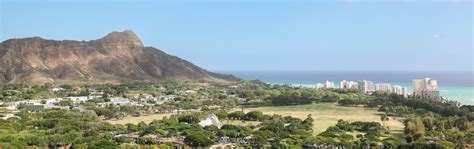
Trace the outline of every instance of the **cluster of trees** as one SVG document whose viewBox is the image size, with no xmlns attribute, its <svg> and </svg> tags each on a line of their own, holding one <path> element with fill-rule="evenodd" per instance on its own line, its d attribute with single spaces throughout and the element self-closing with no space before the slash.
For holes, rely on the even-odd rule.
<svg viewBox="0 0 474 149">
<path fill-rule="evenodd" d="M 404 123 L 405 127 L 404 130 L 405 134 L 405 138 L 408 143 L 416 144 L 425 143 L 425 141 L 433 140 L 449 142 L 449 143 L 454 144 L 458 147 L 462 147 L 462 145 L 466 144 L 470 144 L 474 143 L 474 132 L 472 129 L 473 123 L 469 121 L 466 117 L 459 117 L 455 116 L 451 117 L 443 117 L 439 115 L 433 114 L 431 111 L 421 115 L 416 114 L 408 115 Z"/>
<path fill-rule="evenodd" d="M 310 104 L 317 100 L 318 99 L 311 95 L 311 92 L 306 92 L 288 91 L 276 96 L 269 97 L 265 100 L 269 100 L 272 106 L 273 105 L 277 106 L 288 105 L 293 105 L 306 104 Z"/>
<path fill-rule="evenodd" d="M 403 143 L 395 138 L 391 137 L 388 130 L 379 123 L 375 122 L 364 122 L 358 121 L 350 123 L 341 119 L 337 123 L 336 125 L 328 128 L 323 132 L 318 135 L 318 139 L 320 143 L 327 143 L 341 145 L 348 147 L 359 147 L 372 146 L 374 147 L 382 145 L 389 148 L 398 146 Z"/>
<path fill-rule="evenodd" d="M 16 84 L 6 84 L 2 86 L 0 86 L 0 101 L 18 101 L 22 100 L 39 99 L 50 97 L 55 95 L 50 91 L 51 86 L 50 84 L 40 85 L 17 84 Z"/>
<path fill-rule="evenodd" d="M 459 102 L 442 100 L 430 100 L 414 98 L 413 97 L 407 98 L 399 95 L 382 93 L 375 93 L 371 96 L 361 95 L 356 91 L 352 90 L 337 90 L 309 91 L 298 88 L 291 89 L 279 90 L 281 94 L 272 95 L 265 98 L 266 106 L 294 105 L 303 104 L 309 104 L 317 102 L 333 102 L 337 101 L 340 105 L 346 106 L 357 105 L 364 105 L 368 107 L 379 107 L 379 111 L 385 112 L 391 116 L 406 117 L 405 126 L 405 139 L 409 144 L 403 145 L 409 147 L 413 145 L 420 147 L 442 147 L 449 148 L 453 144 L 459 147 L 465 144 L 473 144 L 474 139 L 473 137 L 474 131 L 472 130 L 474 117 L 474 106 L 470 105 L 466 105 L 460 106 Z M 373 138 L 368 144 L 380 143 L 381 144 L 390 144 L 401 145 L 400 140 L 396 138 L 390 138 L 387 140 L 378 140 Z M 331 143 L 341 143 L 339 139 L 347 138 L 351 138 L 346 135 L 333 135 L 338 141 Z M 442 143 L 428 143 L 425 141 L 432 141 L 435 140 Z M 331 139 L 323 138 L 324 142 L 331 142 Z M 331 128 L 327 130 L 337 130 L 337 128 Z M 322 133 L 325 138 L 328 133 Z M 427 146 L 419 146 L 419 144 L 424 144 Z"/>
<path fill-rule="evenodd" d="M 288 87 L 283 90 L 281 89 L 280 90 L 279 94 L 269 96 L 264 99 L 267 103 L 263 105 L 270 106 L 279 106 L 296 105 L 309 104 L 321 102 L 338 102 L 343 105 L 351 105 L 364 104 L 369 102 L 371 98 L 369 95 L 362 94 L 350 89 L 335 89 L 317 90 L 305 88 L 288 88 Z M 283 88 L 285 87 L 278 87 Z"/>
<path fill-rule="evenodd" d="M 407 147 L 413 146 L 422 147 L 443 146 L 449 148 L 450 144 L 460 147 L 465 144 L 474 144 L 474 138 L 473 136 L 474 132 L 472 129 L 474 124 L 474 113 L 472 105 L 466 105 L 460 106 L 459 102 L 442 100 L 429 100 L 410 97 L 409 99 L 402 96 L 394 94 L 390 94 L 376 93 L 373 100 L 365 103 L 350 99 L 340 100 L 339 103 L 343 105 L 365 105 L 369 107 L 379 107 L 379 111 L 385 112 L 387 115 L 391 116 L 404 117 L 405 119 L 404 123 L 405 127 L 404 129 L 405 139 L 408 144 Z M 427 143 L 426 141 L 443 141 L 442 144 Z"/>
<path fill-rule="evenodd" d="M 129 82 L 117 85 L 106 84 L 100 85 L 87 85 L 76 87 L 68 85 L 63 85 L 64 91 L 52 92 L 52 86 L 48 84 L 42 85 L 13 84 L 0 86 L 0 100 L 9 101 L 15 101 L 29 99 L 41 99 L 71 95 L 89 95 L 89 89 L 93 88 L 105 92 L 104 97 L 81 104 L 87 112 L 83 113 L 73 110 L 51 110 L 35 113 L 21 112 L 17 114 L 21 119 L 0 120 L 0 132 L 0 142 L 15 146 L 47 146 L 51 147 L 67 145 L 114 146 L 122 144 L 157 144 L 157 139 L 149 135 L 167 138 L 182 138 L 187 145 L 194 146 L 208 146 L 215 143 L 219 138 L 229 137 L 232 142 L 238 142 L 244 140 L 251 145 L 256 146 L 268 145 L 286 147 L 300 147 L 304 144 L 319 143 L 349 146 L 383 145 L 388 146 L 423 147 L 442 147 L 459 146 L 465 144 L 473 144 L 473 135 L 474 106 L 467 105 L 461 106 L 458 102 L 429 100 L 405 97 L 393 94 L 377 93 L 370 95 L 361 94 L 357 90 L 345 89 L 337 89 L 317 90 L 286 85 L 271 85 L 256 81 L 244 81 L 233 84 L 224 85 L 220 84 L 203 85 L 198 83 L 168 81 L 159 83 Z M 391 137 L 386 128 L 377 123 L 371 122 L 349 122 L 341 120 L 335 125 L 317 136 L 312 135 L 313 120 L 310 116 L 304 120 L 276 115 L 266 115 L 258 111 L 254 111 L 246 113 L 239 111 L 233 112 L 205 107 L 218 106 L 222 108 L 229 109 L 239 106 L 279 106 L 309 104 L 318 102 L 336 102 L 343 106 L 362 105 L 369 107 L 377 107 L 389 116 L 395 116 L 405 118 L 405 129 L 403 137 L 408 144 L 401 143 L 400 139 Z M 182 114 L 161 120 L 156 120 L 149 124 L 144 123 L 125 125 L 112 125 L 101 121 L 98 116 L 102 116 L 107 119 L 115 118 L 119 119 L 127 115 L 138 116 L 143 113 L 152 113 L 182 109 L 198 109 L 202 107 L 202 112 L 198 112 Z M 106 102 L 109 96 L 128 96 L 130 92 L 142 94 L 149 94 L 155 97 L 166 95 L 177 95 L 174 99 L 165 103 L 153 105 L 155 101 L 139 101 L 153 104 L 139 107 L 127 105 L 121 106 L 114 105 L 103 107 L 97 107 L 96 103 Z M 259 121 L 259 125 L 251 126 L 224 125 L 220 128 L 213 126 L 202 127 L 196 124 L 212 113 L 222 120 Z M 57 104 L 72 106 L 72 102 L 66 100 Z M 187 89 L 197 92 L 192 94 L 184 94 Z M 140 137 L 130 137 L 130 133 L 138 133 Z M 118 136 L 109 132 L 118 132 L 124 135 Z M 435 140 L 440 143 L 426 143 Z M 428 146 L 419 146 L 422 144 L 428 144 Z"/>
<path fill-rule="evenodd" d="M 86 111 L 82 112 L 74 110 L 49 110 L 43 112 L 33 113 L 29 113 L 25 111 L 17 114 L 21 119 L 14 118 L 7 120 L 0 120 L 0 129 L 3 133 L 0 136 L 0 145 L 5 148 L 12 147 L 16 148 L 37 147 L 51 147 L 51 148 L 70 145 L 80 148 L 81 147 L 91 147 L 99 146 L 105 142 L 110 142 L 111 138 L 103 133 L 120 129 L 109 123 L 103 122 L 91 111 Z"/>
<path fill-rule="evenodd" d="M 148 124 L 142 122 L 137 124 L 115 125 L 102 121 L 93 111 L 63 110 L 47 110 L 42 112 L 30 113 L 25 111 L 17 114 L 21 119 L 0 120 L 0 144 L 4 147 L 59 147 L 70 146 L 76 148 L 117 148 L 121 145 L 127 144 L 133 146 L 133 144 L 150 145 L 155 145 L 159 142 L 158 138 L 184 138 L 183 142 L 189 146 L 196 147 L 200 146 L 203 147 L 212 145 L 221 138 L 227 137 L 233 142 L 248 143 L 248 145 L 257 146 L 268 145 L 272 143 L 279 145 L 292 145 L 301 146 L 306 140 L 312 136 L 313 119 L 309 116 L 306 120 L 302 120 L 288 116 L 284 117 L 280 115 L 265 115 L 260 112 L 250 112 L 238 117 L 238 119 L 255 121 L 259 121 L 262 123 L 256 126 L 251 125 L 245 126 L 227 124 L 219 127 L 212 125 L 204 127 L 196 124 L 209 114 L 214 114 L 223 119 L 235 119 L 234 113 L 228 113 L 224 110 L 212 109 L 206 109 L 205 111 L 178 115 L 174 115 L 170 117 L 166 117 L 161 120 L 155 120 Z M 132 135 L 138 133 L 138 137 Z"/>
<path fill-rule="evenodd" d="M 400 95 L 392 94 L 375 94 L 375 99 L 368 104 L 379 106 L 384 106 L 391 105 L 400 106 L 404 106 L 415 109 L 422 109 L 433 112 L 439 114 L 443 116 L 467 116 L 470 121 L 474 120 L 474 109 L 472 105 L 467 105 L 459 106 L 461 105 L 458 101 L 440 100 L 431 100 L 423 99 L 412 97 L 407 98 Z"/>
<path fill-rule="evenodd" d="M 139 107 L 132 105 L 109 105 L 105 107 L 98 107 L 94 106 L 87 108 L 93 110 L 98 116 L 102 116 L 106 119 L 110 119 L 114 118 L 117 119 L 121 119 L 128 115 L 135 116 L 140 116 L 141 114 L 141 107 Z"/>
</svg>

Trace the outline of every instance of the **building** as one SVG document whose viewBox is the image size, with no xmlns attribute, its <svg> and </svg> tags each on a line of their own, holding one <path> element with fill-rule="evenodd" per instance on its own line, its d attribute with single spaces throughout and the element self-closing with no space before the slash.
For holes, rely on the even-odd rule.
<svg viewBox="0 0 474 149">
<path fill-rule="evenodd" d="M 64 91 L 66 89 L 59 87 L 55 87 L 51 90 L 54 92 Z"/>
<path fill-rule="evenodd" d="M 14 118 L 21 119 L 21 117 L 17 116 L 16 117 L 13 113 L 9 113 L 4 115 L 0 114 L 0 119 L 7 120 L 11 118 Z"/>
<path fill-rule="evenodd" d="M 372 93 L 374 90 L 374 86 L 372 81 L 364 80 L 358 82 L 358 87 L 359 91 L 363 93 L 368 94 Z"/>
<path fill-rule="evenodd" d="M 88 96 L 70 96 L 68 97 L 64 97 L 64 99 L 68 99 L 72 101 L 77 104 L 83 102 L 85 102 L 90 99 L 89 98 Z"/>
<path fill-rule="evenodd" d="M 315 85 L 315 89 L 319 90 L 324 88 L 324 84 L 320 83 L 318 83 Z"/>
<path fill-rule="evenodd" d="M 356 82 L 350 81 L 349 84 L 349 88 L 352 89 L 358 89 L 358 83 Z"/>
<path fill-rule="evenodd" d="M 422 96 L 420 96 L 424 99 L 431 99 L 438 100 L 440 99 L 439 90 L 437 89 L 424 89 L 422 92 Z"/>
<path fill-rule="evenodd" d="M 324 83 L 324 88 L 329 89 L 336 87 L 334 86 L 334 82 L 331 82 L 327 80 L 325 84 Z"/>
<path fill-rule="evenodd" d="M 393 85 L 395 86 L 392 86 L 392 93 L 399 95 L 404 95 L 402 96 L 407 97 L 408 93 L 408 92 L 407 88 L 397 85 Z"/>
<path fill-rule="evenodd" d="M 29 111 L 40 111 L 46 108 L 45 107 L 45 106 L 41 104 L 25 104 L 25 109 L 27 109 Z"/>
<path fill-rule="evenodd" d="M 438 87 L 437 80 L 435 80 L 430 78 L 426 78 L 424 79 L 416 79 L 412 81 L 413 85 L 413 95 L 416 97 L 424 99 L 440 99 L 439 91 Z"/>
<path fill-rule="evenodd" d="M 339 84 L 339 88 L 344 89 L 358 89 L 358 84 L 357 82 L 342 80 Z"/>
<path fill-rule="evenodd" d="M 124 105 L 137 106 L 141 106 L 141 105 L 134 101 L 127 98 L 121 97 L 112 97 L 109 102 L 104 102 L 96 104 L 100 107 L 104 107 L 108 105 Z"/>
<path fill-rule="evenodd" d="M 349 82 L 345 80 L 342 80 L 339 84 L 339 88 L 343 89 L 351 87 L 349 85 Z"/>
<path fill-rule="evenodd" d="M 392 88 L 391 84 L 388 84 L 385 83 L 381 84 L 375 84 L 375 91 L 379 92 L 392 93 Z"/>
</svg>

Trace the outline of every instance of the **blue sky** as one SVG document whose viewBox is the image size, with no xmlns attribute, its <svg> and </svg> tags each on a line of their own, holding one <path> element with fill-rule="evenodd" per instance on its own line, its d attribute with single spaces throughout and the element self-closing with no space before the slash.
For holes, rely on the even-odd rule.
<svg viewBox="0 0 474 149">
<path fill-rule="evenodd" d="M 1 0 L 1 22 L 0 39 L 19 38 L 34 36 L 40 36 L 47 39 L 59 39 L 90 40 L 99 38 L 112 31 L 131 29 L 139 36 L 145 45 L 156 47 L 168 53 L 181 57 L 209 70 L 361 70 L 402 70 L 473 71 L 473 3 L 468 0 L 318 0 L 307 1 L 275 0 L 263 0 L 259 1 L 247 0 L 236 1 L 232 0 L 204 0 L 153 1 L 141 0 L 130 1 L 120 0 L 109 0 L 98 2 L 90 0 L 81 1 L 61 0 L 30 1 L 24 0 Z"/>
</svg>

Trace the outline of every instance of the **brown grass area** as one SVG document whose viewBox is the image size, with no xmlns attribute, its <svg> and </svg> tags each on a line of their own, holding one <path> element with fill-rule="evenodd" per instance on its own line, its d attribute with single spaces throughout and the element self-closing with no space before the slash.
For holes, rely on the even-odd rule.
<svg viewBox="0 0 474 149">
<path fill-rule="evenodd" d="M 254 111 L 260 111 L 266 114 L 279 114 L 285 116 L 291 116 L 299 118 L 304 120 L 310 113 L 315 121 L 313 129 L 315 135 L 320 133 L 326 130 L 330 126 L 335 125 L 339 119 L 347 120 L 351 122 L 358 121 L 365 121 L 369 122 L 372 121 L 381 123 L 380 118 L 380 114 L 384 114 L 381 112 L 379 112 L 375 109 L 371 109 L 359 107 L 345 107 L 330 103 L 322 103 L 318 104 L 305 105 L 291 106 L 269 107 L 249 108 L 244 110 L 245 112 Z M 401 133 L 403 130 L 403 125 L 400 121 L 390 118 L 390 120 L 386 122 L 393 134 L 394 133 Z"/>
</svg>

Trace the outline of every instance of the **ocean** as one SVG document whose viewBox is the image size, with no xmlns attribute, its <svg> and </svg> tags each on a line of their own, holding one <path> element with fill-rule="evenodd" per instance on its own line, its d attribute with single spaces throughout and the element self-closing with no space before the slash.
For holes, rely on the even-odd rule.
<svg viewBox="0 0 474 149">
<path fill-rule="evenodd" d="M 450 100 L 455 100 L 466 105 L 474 105 L 474 72 L 464 72 L 420 71 L 222 71 L 219 73 L 231 74 L 243 79 L 250 80 L 261 80 L 271 84 L 291 84 L 291 85 L 312 87 L 317 83 L 323 83 L 327 80 L 334 82 L 337 87 L 339 82 L 343 80 L 351 81 L 368 80 L 372 81 L 375 83 L 389 83 L 393 85 L 399 85 L 408 88 L 408 90 L 412 91 L 412 79 L 420 79 L 428 77 L 438 80 L 439 87 L 441 96 Z"/>
</svg>

